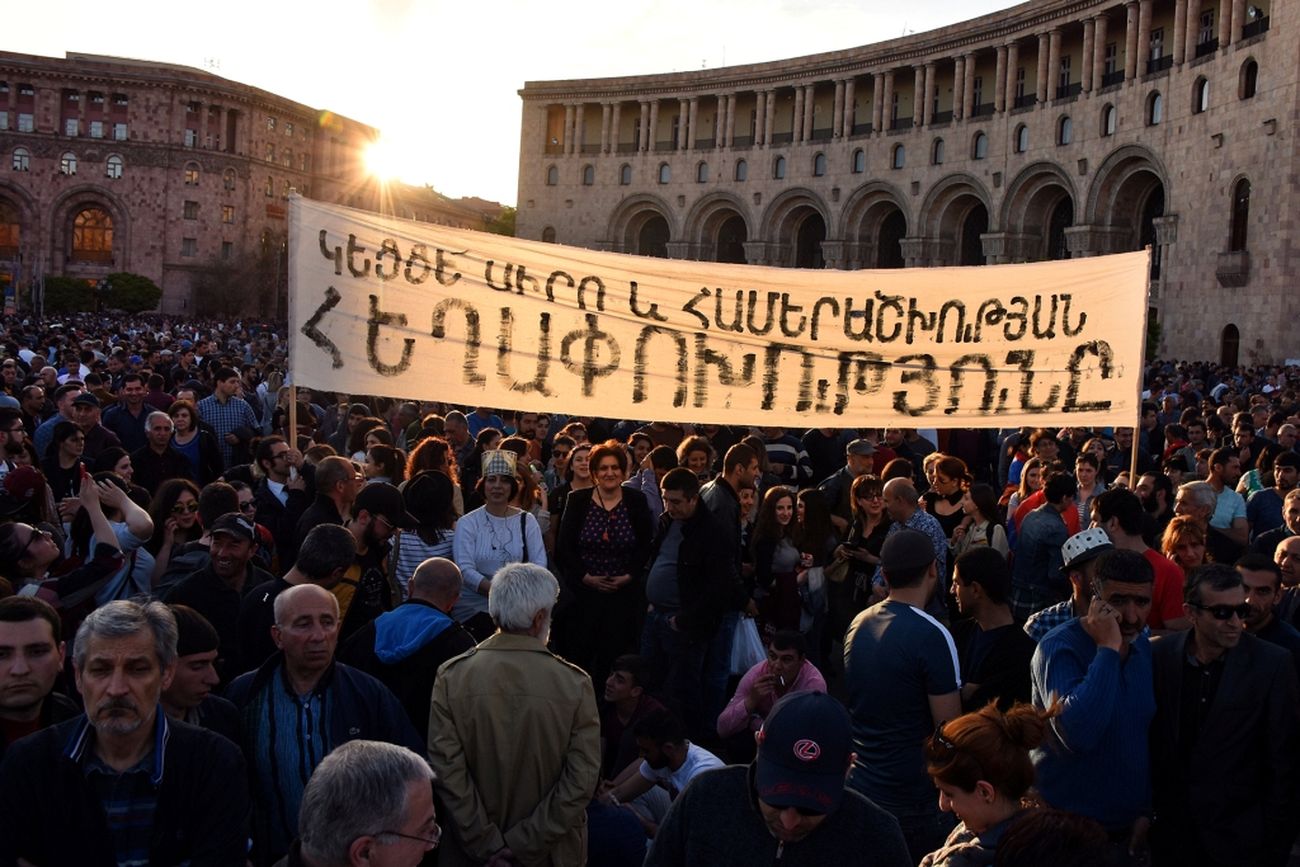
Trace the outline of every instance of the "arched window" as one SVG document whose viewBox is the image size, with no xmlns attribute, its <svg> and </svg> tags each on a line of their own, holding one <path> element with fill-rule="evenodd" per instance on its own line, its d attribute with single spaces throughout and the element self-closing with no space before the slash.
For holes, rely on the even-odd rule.
<svg viewBox="0 0 1300 867">
<path fill-rule="evenodd" d="M 825 176 L 827 169 L 827 158 L 822 152 L 815 155 L 813 162 L 813 175 L 817 177 Z"/>
<path fill-rule="evenodd" d="M 632 168 L 630 164 L 623 164 L 620 168 L 619 179 L 620 185 L 630 185 L 632 181 Z"/>
<path fill-rule="evenodd" d="M 1205 112 L 1209 107 L 1209 101 L 1210 91 L 1208 79 L 1199 76 L 1194 83 L 1192 113 L 1197 114 Z"/>
<path fill-rule="evenodd" d="M 236 171 L 232 168 L 227 168 L 223 173 L 223 186 L 225 190 L 232 191 L 236 188 Z"/>
<path fill-rule="evenodd" d="M 589 164 L 584 166 L 582 174 L 582 181 L 583 185 L 588 186 L 594 185 L 594 167 Z"/>
<path fill-rule="evenodd" d="M 1147 124 L 1152 126 L 1160 124 L 1163 119 L 1163 100 L 1162 95 L 1158 92 L 1153 92 L 1147 97 L 1146 112 L 1146 120 Z"/>
<path fill-rule="evenodd" d="M 1248 179 L 1242 178 L 1236 182 L 1233 188 L 1232 201 L 1232 215 L 1229 250 L 1235 252 L 1247 250 L 1248 228 L 1251 186 Z"/>
<path fill-rule="evenodd" d="M 1072 119 L 1068 116 L 1064 116 L 1058 121 L 1057 130 L 1057 145 L 1067 145 L 1071 143 L 1072 139 Z"/>
<path fill-rule="evenodd" d="M 696 179 L 697 183 L 706 183 L 709 178 L 709 170 L 707 162 L 702 161 L 697 164 L 696 175 Z"/>
<path fill-rule="evenodd" d="M 1243 100 L 1254 98 L 1257 89 L 1258 63 L 1252 58 L 1246 61 L 1241 68 L 1239 80 L 1239 98 Z"/>
<path fill-rule="evenodd" d="M 736 162 L 734 173 L 734 179 L 739 182 L 747 181 L 747 160 L 741 159 Z"/>
<path fill-rule="evenodd" d="M 1114 105 L 1107 104 L 1102 111 L 1101 134 L 1105 138 L 1114 135 L 1117 127 L 1117 110 Z"/>
<path fill-rule="evenodd" d="M 942 165 L 945 158 L 945 144 L 943 138 L 936 138 L 933 143 L 932 148 L 932 165 Z"/>
<path fill-rule="evenodd" d="M 905 150 L 903 144 L 896 144 L 892 150 L 891 157 L 891 164 L 894 169 L 902 169 L 905 165 Z"/>
<path fill-rule="evenodd" d="M 776 179 L 784 179 L 786 172 L 786 161 L 784 156 L 779 156 L 774 160 L 773 167 L 773 177 Z"/>
<path fill-rule="evenodd" d="M 185 164 L 184 169 L 184 184 L 187 186 L 198 186 L 200 181 L 200 170 L 199 165 L 195 162 L 190 162 Z"/>
<path fill-rule="evenodd" d="M 558 183 L 558 168 L 552 165 L 547 168 L 546 175 L 546 186 L 556 186 Z"/>
<path fill-rule="evenodd" d="M 64 152 L 60 159 L 60 174 L 71 176 L 76 175 L 77 171 L 77 158 L 75 154 L 71 152 Z"/>
<path fill-rule="evenodd" d="M 106 161 L 106 177 L 110 179 L 121 179 L 124 167 L 124 160 L 118 155 L 114 154 L 109 156 Z"/>
<path fill-rule="evenodd" d="M 30 153 L 26 148 L 18 147 L 13 152 L 11 167 L 13 171 L 20 172 L 26 172 L 30 171 Z"/>
<path fill-rule="evenodd" d="M 852 173 L 864 173 L 866 166 L 866 158 L 865 151 L 860 148 L 854 151 L 852 158 Z"/>
<path fill-rule="evenodd" d="M 973 159 L 978 160 L 986 159 L 988 152 L 988 138 L 986 134 L 981 131 L 976 133 L 973 140 L 972 155 Z"/>
<path fill-rule="evenodd" d="M 541 237 L 542 242 L 547 243 L 556 243 L 556 230 L 552 227 L 548 226 L 543 229 Z"/>
<path fill-rule="evenodd" d="M 1028 127 L 1024 124 L 1020 124 L 1015 131 L 1015 153 L 1023 153 L 1027 152 L 1029 145 L 1029 134 Z"/>
<path fill-rule="evenodd" d="M 81 262 L 111 262 L 113 257 L 113 221 L 108 212 L 98 207 L 87 207 L 74 216 L 71 255 L 71 260 Z"/>
<path fill-rule="evenodd" d="M 658 171 L 658 182 L 661 184 L 668 184 L 671 180 L 671 168 L 667 162 L 660 164 Z"/>
</svg>

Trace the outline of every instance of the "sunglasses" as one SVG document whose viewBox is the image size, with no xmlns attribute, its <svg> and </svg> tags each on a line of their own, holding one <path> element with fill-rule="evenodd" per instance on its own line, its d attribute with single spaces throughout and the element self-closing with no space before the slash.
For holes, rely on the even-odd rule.
<svg viewBox="0 0 1300 867">
<path fill-rule="evenodd" d="M 1210 613 L 1213 618 L 1220 621 L 1230 621 L 1234 615 L 1239 619 L 1244 620 L 1251 612 L 1251 607 L 1247 604 L 1233 605 L 1215 605 L 1207 606 L 1190 602 L 1193 608 Z"/>
<path fill-rule="evenodd" d="M 239 511 L 244 512 L 256 512 L 256 503 L 252 501 L 244 502 L 239 504 Z"/>
<path fill-rule="evenodd" d="M 171 513 L 176 515 L 185 514 L 193 514 L 199 511 L 198 503 L 182 504 L 177 503 L 171 509 Z"/>
<path fill-rule="evenodd" d="M 21 561 L 26 557 L 31 547 L 40 539 L 43 538 L 53 539 L 53 535 L 47 531 L 37 528 L 32 528 L 32 532 L 27 542 L 14 559 L 15 564 Z"/>
<path fill-rule="evenodd" d="M 947 721 L 937 723 L 932 738 L 932 744 L 947 751 L 952 752 L 956 750 L 956 745 L 943 734 L 943 729 Z"/>
<path fill-rule="evenodd" d="M 555 458 L 564 458 L 569 456 L 570 452 L 562 450 L 554 450 L 551 455 Z"/>
</svg>

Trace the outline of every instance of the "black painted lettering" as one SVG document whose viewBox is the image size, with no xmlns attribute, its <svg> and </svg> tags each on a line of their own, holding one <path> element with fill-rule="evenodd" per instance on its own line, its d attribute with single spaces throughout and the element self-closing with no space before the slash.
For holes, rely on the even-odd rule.
<svg viewBox="0 0 1300 867">
<path fill-rule="evenodd" d="M 1022 296 L 1016 296 L 1010 299 L 1009 306 L 1005 316 L 1004 335 L 1007 340 L 1013 342 L 1023 339 L 1028 329 L 1028 321 L 1029 303 L 1027 299 Z M 1019 307 L 1018 312 L 1013 308 Z"/>
<path fill-rule="evenodd" d="M 738 374 L 729 357 L 709 347 L 707 334 L 695 334 L 695 366 L 693 403 L 696 408 L 701 408 L 709 404 L 709 367 L 716 367 L 718 381 L 722 386 L 747 388 L 753 384 L 757 359 L 755 353 L 747 353 L 741 357 L 741 366 Z M 730 408 L 730 401 L 723 401 L 724 408 Z"/>
<path fill-rule="evenodd" d="M 391 280 L 399 275 L 402 262 L 402 258 L 395 240 L 387 238 L 382 242 L 380 250 L 376 253 L 374 270 L 377 277 L 386 282 Z M 393 258 L 393 268 L 386 273 L 382 266 L 382 261 L 385 256 Z"/>
<path fill-rule="evenodd" d="M 988 415 L 993 409 L 997 379 L 997 372 L 994 367 L 990 356 L 982 353 L 970 353 L 957 359 L 949 366 L 950 386 L 948 404 L 944 411 L 948 415 L 958 413 L 960 406 L 960 396 L 967 372 L 967 368 L 972 365 L 978 365 L 984 370 L 985 382 L 979 413 Z"/>
<path fill-rule="evenodd" d="M 908 306 L 906 343 L 910 346 L 916 344 L 916 332 L 918 323 L 922 331 L 933 331 L 936 320 L 936 314 L 932 311 L 927 312 L 918 309 L 915 297 L 909 299 Z"/>
<path fill-rule="evenodd" d="M 500 327 L 498 337 L 497 374 L 500 382 L 504 384 L 512 391 L 522 393 L 535 393 L 549 398 L 554 394 L 546 387 L 551 359 L 550 340 L 550 313 L 542 312 L 539 317 L 539 334 L 536 343 L 528 341 L 529 348 L 535 346 L 536 371 L 532 380 L 524 382 L 513 377 L 510 367 L 513 355 L 527 356 L 531 353 L 516 347 L 513 335 L 514 315 L 511 308 L 502 306 L 500 310 Z"/>
<path fill-rule="evenodd" d="M 319 244 L 321 253 L 325 258 L 333 261 L 336 276 L 342 276 L 342 248 L 338 246 L 333 247 L 332 251 L 328 246 L 327 239 L 327 230 L 321 229 L 319 233 Z"/>
<path fill-rule="evenodd" d="M 1074 337 L 1080 334 L 1087 322 L 1088 315 L 1086 311 L 1080 311 L 1079 320 L 1076 326 L 1071 326 L 1070 321 L 1070 310 L 1073 296 L 1069 293 L 1062 293 L 1060 297 L 1062 301 L 1062 313 L 1061 322 L 1064 335 L 1068 337 Z"/>
<path fill-rule="evenodd" d="M 800 338 L 807 326 L 808 317 L 802 313 L 802 305 L 791 304 L 788 292 L 780 295 L 780 330 L 785 337 L 793 339 Z M 798 314 L 797 325 L 791 327 L 789 319 L 792 314 Z"/>
<path fill-rule="evenodd" d="M 757 325 L 755 317 L 759 294 L 757 290 L 749 290 L 747 297 L 748 301 L 747 306 L 746 324 L 749 333 L 756 336 L 765 336 L 771 331 L 775 323 L 775 306 L 781 295 L 777 292 L 766 292 L 766 308 L 763 326 Z"/>
<path fill-rule="evenodd" d="M 1020 408 L 1027 412 L 1045 412 L 1055 407 L 1060 397 L 1061 388 L 1059 384 L 1052 385 L 1047 399 L 1040 403 L 1033 401 L 1031 392 L 1036 373 L 1033 368 L 1036 355 L 1035 350 L 1014 350 L 1007 353 L 1006 363 L 1016 365 L 1020 368 L 1022 375 L 1019 397 Z"/>
<path fill-rule="evenodd" d="M 845 299 L 843 323 L 845 338 L 858 342 L 872 340 L 872 328 L 874 301 L 870 299 L 865 300 L 862 311 L 854 310 L 854 299 L 850 297 Z M 855 322 L 859 323 L 855 327 Z"/>
<path fill-rule="evenodd" d="M 813 401 L 814 356 L 798 344 L 770 343 L 764 353 L 764 370 L 762 380 L 762 410 L 769 411 L 774 408 L 780 377 L 780 361 L 784 353 L 798 353 L 801 362 L 798 395 L 795 405 L 795 412 L 806 412 L 811 409 Z"/>
<path fill-rule="evenodd" d="M 705 299 L 711 297 L 711 293 L 707 287 L 702 287 L 696 295 L 683 305 L 682 310 L 698 318 L 701 323 L 701 327 L 707 330 L 709 326 L 709 320 L 707 316 L 695 308 Z"/>
<path fill-rule="evenodd" d="M 447 257 L 455 255 L 464 255 L 466 251 L 446 251 L 437 247 L 435 258 L 435 278 L 441 286 L 452 286 L 462 278 L 461 272 L 455 270 L 448 276 L 446 272 L 450 268 L 455 269 L 455 262 L 449 262 Z"/>
<path fill-rule="evenodd" d="M 1113 350 L 1106 340 L 1097 340 L 1081 344 L 1076 348 L 1067 365 L 1070 376 L 1062 412 L 1073 413 L 1109 410 L 1113 402 L 1109 400 L 1092 401 L 1080 403 L 1078 399 L 1082 380 L 1086 377 L 1083 368 L 1083 360 L 1086 355 L 1096 356 L 1099 360 L 1098 370 L 1101 380 L 1111 379 L 1115 375 Z"/>
<path fill-rule="evenodd" d="M 1046 325 L 1042 323 L 1042 310 L 1044 302 L 1042 295 L 1035 295 L 1034 300 L 1032 320 L 1032 333 L 1036 339 L 1051 339 L 1055 337 L 1056 329 L 1056 320 L 1059 302 L 1057 294 L 1053 293 L 1050 298 L 1050 311 Z"/>
<path fill-rule="evenodd" d="M 966 323 L 966 311 L 965 304 L 959 300 L 953 299 L 946 302 L 941 306 L 938 316 L 937 332 L 935 339 L 935 343 L 943 343 L 950 315 L 955 315 L 956 321 L 951 342 L 958 343 L 969 340 L 970 330 Z"/>
<path fill-rule="evenodd" d="M 633 402 L 638 404 L 646 401 L 646 381 L 648 376 L 664 376 L 666 366 L 654 365 L 657 369 L 652 372 L 653 359 L 648 357 L 649 345 L 652 337 L 663 335 L 672 339 L 676 353 L 676 378 L 677 382 L 672 405 L 676 408 L 685 407 L 687 399 L 688 356 L 686 336 L 677 330 L 660 326 L 648 325 L 643 327 L 636 341 L 634 355 L 634 377 Z"/>
<path fill-rule="evenodd" d="M 732 318 L 729 323 L 723 321 L 724 293 L 722 289 L 718 287 L 715 291 L 715 308 L 714 323 L 719 331 L 728 331 L 739 333 L 743 331 L 742 321 L 743 315 L 743 302 L 744 290 L 735 289 L 735 299 L 732 308 Z"/>
<path fill-rule="evenodd" d="M 344 361 L 341 353 L 336 344 L 325 335 L 318 327 L 327 313 L 340 303 L 342 296 L 333 286 L 329 286 L 325 293 L 325 299 L 303 326 L 301 331 L 313 344 L 329 353 L 331 357 L 333 370 L 344 367 Z"/>
<path fill-rule="evenodd" d="M 370 313 L 368 321 L 367 350 L 367 359 L 374 370 L 382 376 L 391 377 L 399 375 L 410 367 L 410 358 L 415 342 L 413 338 L 404 338 L 400 362 L 396 364 L 388 364 L 380 360 L 378 356 L 379 331 L 381 326 L 392 326 L 405 329 L 407 322 L 407 315 L 400 313 L 390 313 L 379 309 L 379 299 L 377 295 L 371 294 L 369 298 Z"/>
<path fill-rule="evenodd" d="M 353 277 L 358 278 L 364 277 L 369 275 L 371 268 L 371 261 L 367 258 L 363 258 L 362 263 L 362 267 L 359 269 L 355 266 L 354 257 L 359 254 L 364 254 L 367 249 L 363 246 L 359 245 L 355 234 L 350 234 L 348 239 L 347 252 L 347 266 L 350 273 Z"/>
<path fill-rule="evenodd" d="M 814 303 L 809 332 L 809 339 L 814 342 L 818 340 L 820 332 L 820 321 L 823 309 L 829 307 L 831 311 L 831 316 L 838 317 L 840 309 L 839 301 L 834 298 L 824 297 L 819 299 Z"/>
<path fill-rule="evenodd" d="M 867 396 L 882 390 L 890 366 L 879 353 L 854 351 L 838 353 L 838 380 L 836 401 L 833 410 L 836 415 L 843 415 L 849 406 L 850 392 L 862 396 Z"/>
<path fill-rule="evenodd" d="M 441 340 L 446 338 L 446 329 L 445 324 L 447 313 L 453 309 L 463 312 L 466 324 L 465 349 L 462 371 L 463 382 L 473 385 L 482 385 L 486 383 L 486 377 L 477 369 L 481 342 L 481 329 L 479 312 L 473 305 L 459 298 L 449 298 L 441 301 L 433 308 L 432 315 L 431 337 Z"/>
<path fill-rule="evenodd" d="M 413 285 L 420 285 L 428 278 L 431 268 L 427 252 L 427 246 L 423 244 L 415 244 L 410 251 L 403 274 L 406 281 Z M 419 272 L 415 271 L 415 266 L 419 266 Z M 458 274 L 455 279 L 460 279 Z"/>
<path fill-rule="evenodd" d="M 885 296 L 878 289 L 875 294 L 878 303 L 875 329 L 877 342 L 891 342 L 897 339 L 902 332 L 905 314 L 902 302 L 902 295 Z M 893 324 L 893 329 L 887 335 L 884 329 L 885 314 L 891 311 L 897 320 Z"/>
<path fill-rule="evenodd" d="M 493 278 L 493 273 L 495 264 L 494 260 L 489 259 L 485 261 L 484 272 L 484 281 L 487 286 L 495 291 L 506 292 L 511 291 L 511 278 L 514 267 L 512 263 L 505 263 L 503 266 L 503 274 L 501 285 L 497 285 Z"/>
<path fill-rule="evenodd" d="M 585 294 L 588 287 L 594 287 L 596 291 L 596 311 L 605 313 L 605 302 L 606 288 L 602 279 L 597 276 L 589 276 L 582 279 L 578 284 L 577 297 L 579 309 L 587 310 Z"/>
<path fill-rule="evenodd" d="M 598 317 L 588 312 L 585 316 L 586 327 L 570 331 L 561 340 L 561 362 L 568 371 L 580 377 L 583 383 L 582 393 L 585 398 L 593 395 L 596 379 L 609 376 L 619 368 L 621 361 L 621 349 L 613 336 L 598 328 Z M 582 351 L 581 360 L 575 360 L 572 350 L 573 343 L 582 340 Z M 604 358 L 599 350 L 602 345 L 605 349 Z"/>
<path fill-rule="evenodd" d="M 641 309 L 638 299 L 638 284 L 634 279 L 630 284 L 630 293 L 629 302 L 631 311 L 639 319 L 650 319 L 662 322 L 668 321 L 668 317 L 659 312 L 659 305 L 653 301 L 646 310 Z"/>
<path fill-rule="evenodd" d="M 897 412 L 913 417 L 921 416 L 931 411 L 938 405 L 940 397 L 940 387 L 935 377 L 936 365 L 934 357 L 927 354 L 910 354 L 898 358 L 894 363 L 895 368 L 903 368 L 900 380 L 904 386 L 920 382 L 924 389 L 925 403 L 919 406 L 914 406 L 910 403 L 907 389 L 901 389 L 893 392 L 893 407 Z M 921 366 L 917 367 L 916 362 L 920 362 Z"/>
<path fill-rule="evenodd" d="M 573 289 L 576 285 L 576 281 L 571 275 L 564 271 L 560 270 L 556 270 L 551 273 L 548 278 L 545 285 L 546 295 L 548 302 L 555 302 L 555 297 L 554 290 L 557 282 L 563 280 L 569 289 Z"/>
</svg>

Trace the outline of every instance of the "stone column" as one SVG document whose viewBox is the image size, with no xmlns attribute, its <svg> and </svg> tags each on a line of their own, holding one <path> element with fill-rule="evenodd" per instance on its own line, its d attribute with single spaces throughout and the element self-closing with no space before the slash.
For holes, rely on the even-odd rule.
<svg viewBox="0 0 1300 867">
<path fill-rule="evenodd" d="M 610 141 L 609 152 L 614 153 L 618 152 L 620 136 L 621 102 L 614 102 L 611 107 Z"/>
<path fill-rule="evenodd" d="M 1139 8 L 1138 41 L 1137 60 L 1139 77 L 1146 74 L 1148 61 L 1150 57 L 1152 6 L 1152 0 L 1140 0 Z"/>
<path fill-rule="evenodd" d="M 1008 111 L 1012 110 L 1015 106 L 1017 75 L 1019 64 L 1018 44 L 1013 42 L 1007 46 L 1005 105 Z"/>
<path fill-rule="evenodd" d="M 1004 112 L 1007 108 L 1006 96 L 1007 90 L 1008 64 L 1008 51 L 1007 46 L 1001 45 L 996 47 L 996 60 L 994 94 L 994 110 L 999 113 Z"/>
<path fill-rule="evenodd" d="M 639 139 L 638 151 L 645 153 L 648 149 L 651 136 L 650 117 L 650 103 L 646 101 L 640 102 Z"/>
<path fill-rule="evenodd" d="M 833 107 L 832 128 L 832 134 L 833 138 L 838 139 L 844 136 L 843 122 L 845 89 L 845 81 L 836 79 L 835 84 Z"/>
<path fill-rule="evenodd" d="M 1182 37 L 1184 41 L 1184 61 L 1189 63 L 1195 59 L 1196 46 L 1199 32 L 1199 3 L 1189 3 L 1185 24 L 1186 28 Z"/>
<path fill-rule="evenodd" d="M 856 122 L 855 110 L 856 90 L 856 82 L 854 78 L 848 78 L 845 83 L 845 91 L 843 113 L 844 136 L 847 137 L 853 134 L 853 128 Z"/>
<path fill-rule="evenodd" d="M 609 145 L 610 137 L 609 132 L 612 108 L 610 104 L 604 103 L 602 106 L 602 119 L 601 130 L 600 153 L 604 154 L 609 153 Z"/>
<path fill-rule="evenodd" d="M 1037 75 L 1036 94 L 1037 102 L 1041 104 L 1047 101 L 1049 92 L 1049 81 L 1050 73 L 1049 66 L 1050 44 L 1050 35 L 1046 33 L 1038 34 L 1037 53 Z"/>
<path fill-rule="evenodd" d="M 575 107 L 572 105 L 565 105 L 564 147 L 564 154 L 573 154 L 574 127 L 575 125 Z"/>
<path fill-rule="evenodd" d="M 884 77 L 884 91 L 882 95 L 882 104 L 885 117 L 885 129 L 893 129 L 893 114 L 892 110 L 893 102 L 894 80 L 894 71 L 887 71 Z"/>
<path fill-rule="evenodd" d="M 756 146 L 767 144 L 768 140 L 766 132 L 766 127 L 768 92 L 764 91 L 756 91 L 756 111 L 754 137 Z"/>
<path fill-rule="evenodd" d="M 1131 0 L 1126 5 L 1126 33 L 1124 69 L 1125 82 L 1132 82 L 1137 72 L 1138 30 L 1138 4 L 1135 0 Z"/>
<path fill-rule="evenodd" d="M 1082 45 L 1080 67 L 1081 92 L 1090 93 L 1094 86 L 1093 77 L 1093 65 L 1092 60 L 1094 52 L 1094 21 L 1089 19 L 1084 21 L 1083 41 Z"/>
<path fill-rule="evenodd" d="M 226 143 L 225 139 L 227 119 L 227 109 L 224 105 L 218 108 L 218 125 L 217 134 L 214 140 L 214 148 L 219 151 L 224 151 Z M 105 132 L 106 137 L 111 138 L 111 129 L 106 129 Z M 106 99 L 112 98 L 106 95 Z"/>
<path fill-rule="evenodd" d="M 976 55 L 972 52 L 965 55 L 965 64 L 964 87 L 962 96 L 963 110 L 963 116 L 969 118 L 974 115 L 975 107 L 975 101 L 974 85 L 976 66 Z"/>
<path fill-rule="evenodd" d="M 724 133 L 725 135 L 725 146 L 729 148 L 733 145 L 734 139 L 735 119 L 736 105 L 738 94 L 729 94 L 726 98 L 726 109 Z"/>
<path fill-rule="evenodd" d="M 686 137 L 686 150 L 692 150 L 695 148 L 695 143 L 698 137 L 698 105 L 699 101 L 698 97 L 692 97 L 689 102 L 689 106 L 688 123 Z"/>
<path fill-rule="evenodd" d="M 576 107 L 574 125 L 573 148 L 572 153 L 581 153 L 585 133 L 584 114 L 585 104 L 579 103 Z"/>
<path fill-rule="evenodd" d="M 1054 28 L 1049 34 L 1048 75 L 1048 101 L 1057 98 L 1061 66 L 1060 56 L 1061 50 L 1061 32 L 1059 28 Z"/>
<path fill-rule="evenodd" d="M 1232 8 L 1233 0 L 1220 0 L 1218 12 L 1218 34 L 1219 48 L 1222 49 L 1231 43 Z"/>
<path fill-rule="evenodd" d="M 875 73 L 873 77 L 873 94 L 872 125 L 873 133 L 878 135 L 884 130 L 884 114 L 883 110 L 884 102 L 883 94 L 885 77 L 884 73 Z"/>
<path fill-rule="evenodd" d="M 815 117 L 815 85 L 809 84 L 804 89 L 804 121 L 803 125 L 804 135 L 804 141 L 813 141 Z"/>
<path fill-rule="evenodd" d="M 964 58 L 959 57 L 954 60 L 954 81 L 952 101 L 953 120 L 963 119 L 965 66 Z"/>
<path fill-rule="evenodd" d="M 1176 0 L 1173 30 L 1171 36 L 1173 59 L 1174 65 L 1182 65 L 1186 56 L 1184 51 L 1185 35 L 1188 13 L 1188 0 Z"/>
<path fill-rule="evenodd" d="M 1239 42 L 1242 38 L 1243 29 L 1246 22 L 1246 15 L 1247 7 L 1246 0 L 1233 0 L 1232 7 L 1232 16 L 1230 34 L 1230 38 L 1233 43 Z"/>
<path fill-rule="evenodd" d="M 804 87 L 795 86 L 795 91 L 792 124 L 792 143 L 799 143 L 803 141 L 803 121 Z"/>
<path fill-rule="evenodd" d="M 917 64 L 914 68 L 913 103 L 913 115 L 912 120 L 914 128 L 920 128 L 924 120 L 925 98 L 925 67 Z"/>
<path fill-rule="evenodd" d="M 927 127 L 933 122 L 934 98 L 937 87 L 936 63 L 932 61 L 926 64 L 924 68 L 923 108 L 922 119 L 923 124 Z"/>
<path fill-rule="evenodd" d="M 719 93 L 715 98 L 714 148 L 721 148 L 725 145 L 726 127 L 726 106 L 727 96 Z"/>
<path fill-rule="evenodd" d="M 658 122 L 660 100 L 656 99 L 650 102 L 649 116 L 648 143 L 648 149 L 652 152 L 657 148 Z"/>
<path fill-rule="evenodd" d="M 1100 89 L 1103 85 L 1105 70 L 1105 55 L 1107 40 L 1107 18 L 1104 14 L 1097 16 L 1094 20 L 1095 27 L 1094 40 L 1093 73 L 1095 86 Z"/>
<path fill-rule="evenodd" d="M 676 149 L 680 151 L 686 149 L 687 145 L 689 129 L 689 102 L 685 99 L 679 99 L 678 104 L 678 113 L 677 136 Z"/>
<path fill-rule="evenodd" d="M 776 97 L 775 90 L 768 90 L 766 97 L 766 114 L 764 130 L 764 145 L 771 146 L 774 127 L 776 103 Z"/>
</svg>

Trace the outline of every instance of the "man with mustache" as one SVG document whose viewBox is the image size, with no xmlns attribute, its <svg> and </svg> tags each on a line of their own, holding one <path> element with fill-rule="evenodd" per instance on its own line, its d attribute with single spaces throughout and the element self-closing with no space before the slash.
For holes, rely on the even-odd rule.
<svg viewBox="0 0 1300 867">
<path fill-rule="evenodd" d="M 236 745 L 216 734 L 166 718 L 159 705 L 161 692 L 172 680 L 176 659 L 177 628 L 174 616 L 164 604 L 114 601 L 92 612 L 78 629 L 73 654 L 76 684 L 85 701 L 85 714 L 24 738 L 10 747 L 0 768 L 0 864 L 233 864 L 244 863 L 247 849 L 249 806 L 243 760 Z"/>
</svg>

